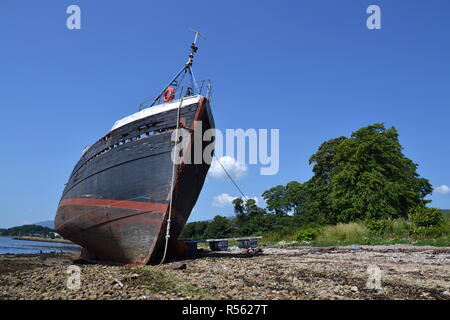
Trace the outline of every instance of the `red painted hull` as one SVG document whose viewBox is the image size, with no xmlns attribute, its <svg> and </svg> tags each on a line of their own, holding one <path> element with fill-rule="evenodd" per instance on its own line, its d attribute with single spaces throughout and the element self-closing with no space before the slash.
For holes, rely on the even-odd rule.
<svg viewBox="0 0 450 320">
<path fill-rule="evenodd" d="M 90 259 L 94 260 L 141 264 L 147 262 L 154 247 L 168 207 L 167 205 L 138 202 L 97 199 L 69 199 L 61 202 L 55 223 L 59 232 L 87 249 Z"/>
</svg>

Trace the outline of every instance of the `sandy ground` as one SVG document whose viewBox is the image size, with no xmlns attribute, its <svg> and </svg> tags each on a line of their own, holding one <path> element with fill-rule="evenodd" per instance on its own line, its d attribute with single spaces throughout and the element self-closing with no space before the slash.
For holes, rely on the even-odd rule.
<svg viewBox="0 0 450 320">
<path fill-rule="evenodd" d="M 441 299 L 450 300 L 450 247 L 438 247 L 402 245 L 381 246 L 330 247 L 324 248 L 299 247 L 293 248 L 264 248 L 262 253 L 247 252 L 233 247 L 227 252 L 205 252 L 194 258 L 168 262 L 161 266 L 131 267 L 83 264 L 75 263 L 76 254 L 8 255 L 0 256 L 0 299 L 302 299 Z M 68 266 L 75 265 L 80 268 L 80 285 L 78 288 L 68 272 Z"/>
</svg>

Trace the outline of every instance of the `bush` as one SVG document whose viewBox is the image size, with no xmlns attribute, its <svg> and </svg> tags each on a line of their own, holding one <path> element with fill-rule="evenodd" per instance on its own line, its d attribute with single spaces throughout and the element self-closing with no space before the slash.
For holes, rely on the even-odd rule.
<svg viewBox="0 0 450 320">
<path fill-rule="evenodd" d="M 385 233 L 385 235 L 392 239 L 405 239 L 410 237 L 413 233 L 414 229 L 411 223 L 411 222 L 408 221 L 404 219 L 397 219 L 399 220 L 392 221 L 390 225 L 388 227 Z"/>
<path fill-rule="evenodd" d="M 418 206 L 418 207 L 411 208 L 408 212 L 408 216 L 414 227 L 419 228 L 424 228 L 441 225 L 442 221 L 442 212 L 438 209 L 434 208 L 422 207 Z"/>
<path fill-rule="evenodd" d="M 387 228 L 391 226 L 391 221 L 387 220 L 365 220 L 365 225 L 370 235 L 381 236 L 384 234 L 387 229 Z"/>
<path fill-rule="evenodd" d="M 300 230 L 296 233 L 295 237 L 297 241 L 312 241 L 316 239 L 317 238 L 318 230 L 315 228 L 308 228 Z"/>
<path fill-rule="evenodd" d="M 436 239 L 440 238 L 444 236 L 448 233 L 448 230 L 442 226 L 433 226 L 429 227 L 415 227 L 414 230 L 414 234 L 415 238 L 420 239 Z"/>
</svg>

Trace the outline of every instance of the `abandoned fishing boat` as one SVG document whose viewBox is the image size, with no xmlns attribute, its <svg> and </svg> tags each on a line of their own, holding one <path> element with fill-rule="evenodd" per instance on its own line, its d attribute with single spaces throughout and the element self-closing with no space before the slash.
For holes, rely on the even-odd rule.
<svg viewBox="0 0 450 320">
<path fill-rule="evenodd" d="M 94 144 L 84 150 L 81 158 L 75 166 L 66 185 L 59 203 L 55 220 L 56 230 L 65 238 L 69 239 L 83 247 L 83 256 L 88 259 L 129 264 L 142 264 L 158 262 L 168 255 L 180 249 L 182 244 L 176 241 L 186 222 L 201 190 L 211 162 L 204 159 L 193 161 L 194 150 L 203 152 L 207 146 L 212 155 L 211 142 L 199 141 L 193 138 L 199 134 L 201 138 L 206 130 L 214 128 L 214 122 L 210 106 L 211 86 L 208 80 L 196 82 L 191 68 L 197 48 L 196 43 L 199 33 L 195 31 L 195 37 L 188 60 L 181 70 L 157 97 L 141 105 L 139 111 L 115 122 L 111 130 Z"/>
</svg>

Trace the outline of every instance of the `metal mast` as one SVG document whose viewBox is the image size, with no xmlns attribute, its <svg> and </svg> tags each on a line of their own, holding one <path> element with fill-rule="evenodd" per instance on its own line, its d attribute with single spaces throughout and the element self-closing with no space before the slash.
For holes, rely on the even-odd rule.
<svg viewBox="0 0 450 320">
<path fill-rule="evenodd" d="M 158 95 L 150 106 L 151 108 L 158 101 L 160 100 L 164 93 L 169 87 L 173 86 L 178 88 L 184 78 L 185 74 L 189 74 L 191 78 L 191 82 L 190 87 L 187 88 L 187 94 L 185 95 L 190 95 L 195 94 L 195 91 L 199 91 L 192 69 L 192 66 L 195 54 L 198 49 L 196 43 L 198 39 L 198 35 L 206 39 L 206 37 L 198 31 L 193 29 L 188 30 L 195 33 L 194 40 L 190 47 L 191 51 L 189 54 L 188 60 L 183 67 L 159 95 Z"/>
</svg>

